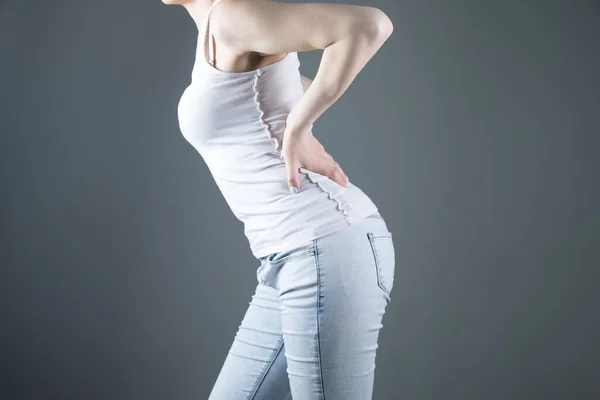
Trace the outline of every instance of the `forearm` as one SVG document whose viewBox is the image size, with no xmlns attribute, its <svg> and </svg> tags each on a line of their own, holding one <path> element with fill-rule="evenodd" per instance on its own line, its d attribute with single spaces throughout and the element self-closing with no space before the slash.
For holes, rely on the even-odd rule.
<svg viewBox="0 0 600 400">
<path fill-rule="evenodd" d="M 318 71 L 312 83 L 308 82 L 308 78 L 303 77 L 304 94 L 292 110 L 288 118 L 289 129 L 293 131 L 304 129 L 312 124 L 334 103 L 339 99 L 362 69 L 391 34 L 391 30 L 384 23 L 383 28 L 369 31 L 357 29 L 349 36 L 332 44 L 324 49 Z"/>
</svg>

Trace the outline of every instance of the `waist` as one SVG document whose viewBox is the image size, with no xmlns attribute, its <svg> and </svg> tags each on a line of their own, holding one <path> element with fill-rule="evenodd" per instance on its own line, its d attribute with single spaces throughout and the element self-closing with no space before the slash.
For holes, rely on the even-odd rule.
<svg viewBox="0 0 600 400">
<path fill-rule="evenodd" d="M 377 211 L 377 207 L 361 189 L 351 182 L 348 188 L 341 186 L 326 176 L 301 168 L 299 175 L 300 189 L 297 194 L 291 194 L 287 184 L 286 163 L 273 152 L 260 155 L 251 162 L 242 163 L 230 158 L 228 163 L 208 157 L 207 163 L 218 187 L 233 213 L 244 225 L 244 231 L 254 255 L 258 257 L 296 243 L 313 239 L 317 236 L 343 228 Z"/>
<path fill-rule="evenodd" d="M 237 185 L 224 190 L 224 196 L 234 214 L 244 225 L 244 232 L 249 242 L 253 254 L 257 257 L 292 246 L 298 243 L 305 242 L 350 225 L 376 212 L 377 208 L 370 198 L 358 187 L 351 183 L 350 188 L 344 188 L 327 178 L 327 180 L 308 180 L 302 184 L 302 189 L 295 195 L 291 194 L 287 188 L 285 182 L 274 184 L 255 184 L 246 188 L 242 185 Z"/>
</svg>

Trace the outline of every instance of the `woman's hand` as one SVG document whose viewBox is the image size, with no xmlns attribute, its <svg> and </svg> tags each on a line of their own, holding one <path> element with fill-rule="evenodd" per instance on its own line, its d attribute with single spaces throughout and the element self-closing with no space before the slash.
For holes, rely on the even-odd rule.
<svg viewBox="0 0 600 400">
<path fill-rule="evenodd" d="M 300 167 L 301 167 L 328 177 L 343 187 L 348 187 L 348 182 L 347 177 L 339 165 L 330 154 L 326 152 L 323 146 L 313 135 L 309 128 L 297 129 L 292 129 L 289 124 L 284 133 L 282 147 L 282 152 L 283 158 L 286 164 L 287 178 L 287 182 L 291 192 L 295 194 L 301 189 L 298 177 Z"/>
</svg>

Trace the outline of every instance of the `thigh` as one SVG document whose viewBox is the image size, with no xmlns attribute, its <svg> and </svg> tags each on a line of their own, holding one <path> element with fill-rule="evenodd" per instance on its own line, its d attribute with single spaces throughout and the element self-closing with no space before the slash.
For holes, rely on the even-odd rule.
<svg viewBox="0 0 600 400">
<path fill-rule="evenodd" d="M 288 397 L 290 392 L 286 371 L 286 364 L 281 327 L 281 321 L 277 291 L 263 284 L 259 283 L 227 355 L 223 365 L 210 394 L 209 400 L 269 400 L 284 399 Z"/>
<path fill-rule="evenodd" d="M 271 265 L 269 275 L 279 293 L 282 327 L 291 392 L 294 399 L 363 400 L 371 399 L 373 388 L 376 350 L 383 317 L 392 290 L 395 256 L 391 235 L 381 218 L 368 218 L 342 230 L 315 240 L 311 244 L 297 250 L 299 256 Z"/>
</svg>

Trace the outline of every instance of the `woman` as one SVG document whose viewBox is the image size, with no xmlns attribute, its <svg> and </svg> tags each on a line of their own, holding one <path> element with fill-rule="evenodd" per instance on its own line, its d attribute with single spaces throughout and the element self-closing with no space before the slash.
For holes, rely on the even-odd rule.
<svg viewBox="0 0 600 400">
<path fill-rule="evenodd" d="M 372 395 L 378 334 L 393 283 L 395 259 L 391 233 L 375 205 L 364 192 L 349 182 L 343 170 L 312 134 L 313 122 L 340 97 L 367 62 L 391 34 L 393 25 L 384 13 L 372 7 L 319 3 L 288 4 L 266 0 L 162 0 L 168 4 L 182 4 L 197 24 L 199 35 L 191 82 L 184 92 L 178 106 L 179 125 L 183 135 L 201 154 L 232 211 L 242 223 L 253 254 L 260 262 L 257 271 L 257 287 L 209 398 L 213 400 L 343 399 L 348 400 L 370 399 Z M 314 81 L 300 75 L 297 52 L 323 49 L 322 60 Z"/>
</svg>

